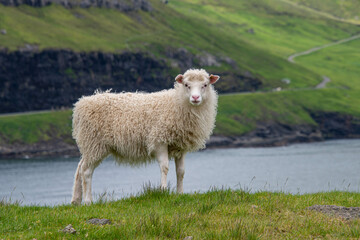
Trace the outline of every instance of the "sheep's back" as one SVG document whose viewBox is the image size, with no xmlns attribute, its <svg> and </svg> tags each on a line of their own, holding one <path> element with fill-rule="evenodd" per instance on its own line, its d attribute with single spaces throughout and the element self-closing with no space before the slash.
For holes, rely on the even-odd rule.
<svg viewBox="0 0 360 240">
<path fill-rule="evenodd" d="M 90 96 L 81 98 L 75 105 L 73 116 L 73 136 L 76 141 L 81 151 L 90 145 L 99 144 L 105 148 L 116 157 L 119 162 L 135 163 L 151 160 L 147 145 L 147 138 L 152 127 L 156 122 L 161 110 L 159 103 L 172 100 L 168 91 L 163 91 L 155 94 L 135 93 L 122 93 L 118 94 L 110 93 L 100 93 Z"/>
</svg>

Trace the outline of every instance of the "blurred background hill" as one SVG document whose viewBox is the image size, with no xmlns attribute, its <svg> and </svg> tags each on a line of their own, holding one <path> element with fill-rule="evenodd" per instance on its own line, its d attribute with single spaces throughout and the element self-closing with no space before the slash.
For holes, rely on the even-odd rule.
<svg viewBox="0 0 360 240">
<path fill-rule="evenodd" d="M 335 1 L 280 0 L 228 1 L 204 0 L 167 0 L 68 1 L 56 0 L 28 1 L 0 0 L 0 113 L 7 113 L 54 109 L 59 111 L 27 115 L 6 115 L 0 118 L 0 140 L 2 152 L 12 154 L 16 145 L 19 150 L 25 145 L 35 149 L 43 148 L 46 153 L 55 145 L 65 148 L 74 144 L 71 139 L 71 110 L 58 110 L 70 108 L 79 97 L 93 93 L 95 89 L 112 89 L 117 92 L 138 90 L 150 92 L 172 87 L 175 76 L 189 68 L 204 68 L 209 72 L 220 75 L 222 80 L 215 85 L 220 94 L 218 119 L 213 145 L 241 146 L 279 145 L 291 142 L 313 141 L 329 138 L 360 137 L 360 38 L 360 4 L 357 0 Z M 294 62 L 287 61 L 291 55 L 356 36 L 352 40 L 294 58 Z"/>
</svg>

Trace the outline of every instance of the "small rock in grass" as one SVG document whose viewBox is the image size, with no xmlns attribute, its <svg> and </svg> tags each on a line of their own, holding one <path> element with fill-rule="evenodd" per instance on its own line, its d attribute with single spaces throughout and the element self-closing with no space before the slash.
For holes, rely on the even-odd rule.
<svg viewBox="0 0 360 240">
<path fill-rule="evenodd" d="M 360 207 L 347 207 L 332 205 L 315 205 L 307 208 L 307 210 L 312 210 L 324 213 L 331 216 L 334 216 L 343 218 L 347 220 L 353 219 L 360 218 Z"/>
<path fill-rule="evenodd" d="M 59 230 L 59 231 L 67 233 L 74 234 L 76 233 L 76 231 L 70 223 L 69 225 L 64 228 L 64 229 Z"/>
<path fill-rule="evenodd" d="M 247 32 L 251 34 L 255 34 L 255 30 L 252 28 L 248 29 Z"/>
<path fill-rule="evenodd" d="M 192 240 L 193 238 L 193 236 L 188 236 L 183 239 L 184 240 Z"/>
<path fill-rule="evenodd" d="M 103 219 L 93 218 L 94 219 L 87 220 L 87 223 L 98 225 L 102 225 L 111 224 L 111 220 L 107 219 Z"/>
<path fill-rule="evenodd" d="M 1 34 L 6 35 L 7 33 L 6 29 L 2 29 L 0 30 Z"/>
</svg>

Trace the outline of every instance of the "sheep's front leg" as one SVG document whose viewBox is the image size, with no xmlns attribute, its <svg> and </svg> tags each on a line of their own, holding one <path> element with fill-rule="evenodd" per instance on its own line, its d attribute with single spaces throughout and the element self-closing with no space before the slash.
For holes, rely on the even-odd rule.
<svg viewBox="0 0 360 240">
<path fill-rule="evenodd" d="M 177 181 L 177 193 L 183 193 L 183 181 L 185 170 L 185 166 L 184 161 L 185 155 L 184 153 L 181 157 L 177 158 L 175 158 L 176 169 Z"/>
<path fill-rule="evenodd" d="M 156 150 L 156 157 L 158 161 L 160 167 L 161 175 L 161 187 L 162 189 L 166 189 L 167 185 L 167 175 L 169 167 L 168 150 L 167 145 L 160 145 Z"/>
</svg>

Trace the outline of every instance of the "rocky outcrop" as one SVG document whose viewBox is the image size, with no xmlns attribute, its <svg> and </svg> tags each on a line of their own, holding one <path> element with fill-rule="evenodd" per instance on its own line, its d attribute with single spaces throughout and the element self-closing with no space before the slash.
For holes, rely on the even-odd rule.
<svg viewBox="0 0 360 240">
<path fill-rule="evenodd" d="M 353 116 L 344 114 L 340 114 L 335 112 L 314 112 L 310 114 L 315 121 L 316 121 L 324 139 L 347 138 L 360 138 L 360 118 Z"/>
<path fill-rule="evenodd" d="M 270 124 L 259 124 L 256 129 L 252 131 L 241 136 L 215 136 L 210 139 L 207 144 L 207 148 L 230 147 L 263 147 L 282 146 L 294 143 L 311 142 L 320 141 L 324 140 L 322 133 L 316 126 L 308 125 L 297 125 L 293 126 L 276 123 Z"/>
<path fill-rule="evenodd" d="M 80 96 L 92 94 L 97 89 L 107 90 L 112 88 L 114 92 L 129 91 L 142 91 L 151 92 L 173 87 L 174 80 L 174 72 L 177 74 L 191 67 L 207 67 L 215 62 L 219 64 L 232 64 L 236 66 L 235 62 L 228 58 L 220 58 L 207 53 L 198 56 L 190 53 L 186 50 L 176 50 L 163 58 L 155 57 L 147 53 L 134 53 L 130 52 L 118 53 L 88 52 L 75 52 L 68 50 L 58 50 L 52 49 L 39 51 L 36 46 L 27 45 L 15 52 L 0 51 L 0 113 L 19 112 L 70 107 Z M 220 93 L 257 90 L 261 85 L 261 80 L 235 69 L 231 72 L 211 72 L 222 77 L 216 87 Z M 178 62 L 176 66 L 171 65 Z"/>
<path fill-rule="evenodd" d="M 50 5 L 54 3 L 59 4 L 67 8 L 77 7 L 86 8 L 93 7 L 106 8 L 110 8 L 117 9 L 123 12 L 128 12 L 141 10 L 149 12 L 153 10 L 150 3 L 146 0 L 0 0 L 0 3 L 6 6 L 18 6 L 24 4 L 34 7 L 41 7 Z"/>
<path fill-rule="evenodd" d="M 4 52 L 0 52 L 0 64 L 1 68 L 0 75 L 0 112 L 16 112 L 47 109 L 64 107 L 71 107 L 74 102 L 83 95 L 88 95 L 93 93 L 97 89 L 112 89 L 117 92 L 126 91 L 156 91 L 173 86 L 173 76 L 169 75 L 170 69 L 164 60 L 154 58 L 144 53 L 127 53 L 117 54 L 96 52 L 84 53 L 78 53 L 66 50 L 46 50 L 40 52 L 28 51 Z"/>
<path fill-rule="evenodd" d="M 256 129 L 241 136 L 214 136 L 208 141 L 207 146 L 208 148 L 231 147 L 260 147 L 281 146 L 293 143 L 313 142 L 333 139 L 356 138 L 360 138 L 360 119 L 350 115 L 336 113 L 334 112 L 315 112 L 310 114 L 318 125 L 288 125 L 277 123 L 268 123 L 264 124 L 258 123 Z"/>
<path fill-rule="evenodd" d="M 347 207 L 332 205 L 315 205 L 305 208 L 308 210 L 320 212 L 325 214 L 331 217 L 339 217 L 344 219 L 347 220 L 359 219 L 360 217 L 360 207 Z"/>
<path fill-rule="evenodd" d="M 43 141 L 31 144 L 23 144 L 19 143 L 7 144 L 0 144 L 0 158 L 8 158 L 12 159 L 19 158 L 44 157 L 50 157 L 63 156 L 72 157 L 79 156 L 79 151 L 74 141 L 72 144 L 66 142 L 61 139 L 52 139 L 48 141 Z"/>
</svg>

